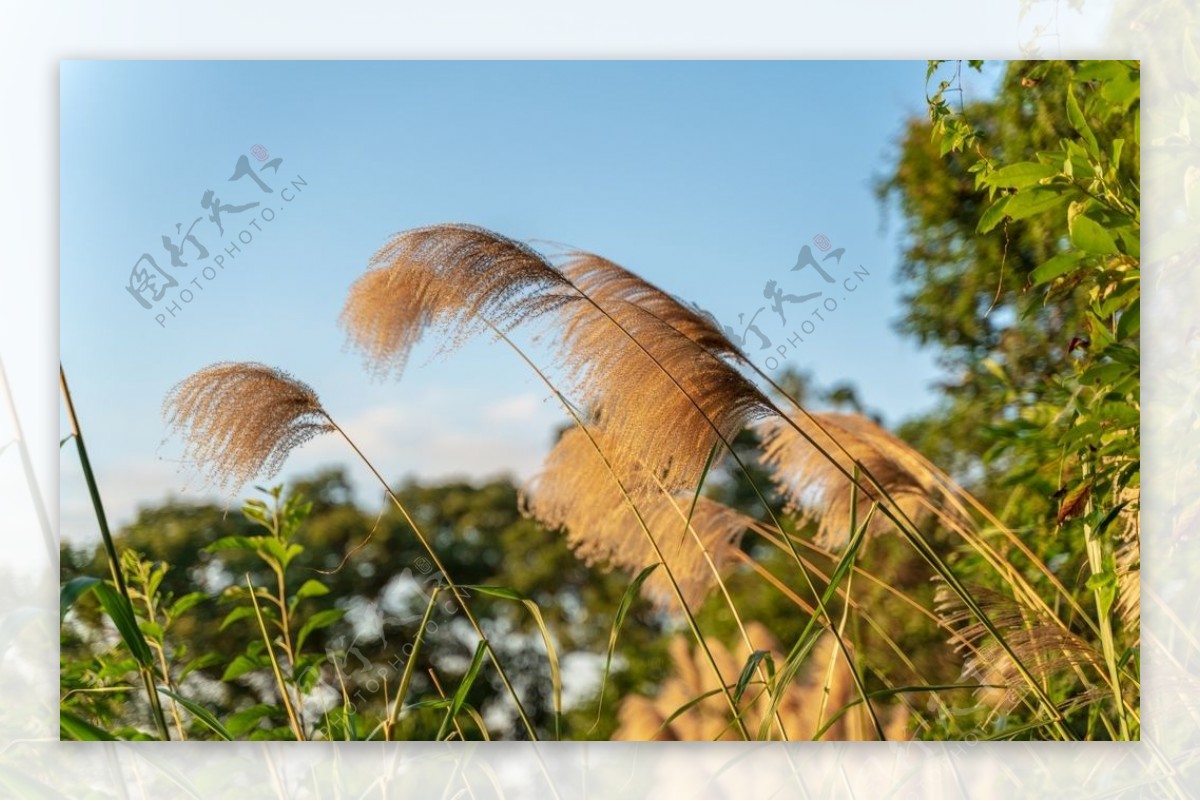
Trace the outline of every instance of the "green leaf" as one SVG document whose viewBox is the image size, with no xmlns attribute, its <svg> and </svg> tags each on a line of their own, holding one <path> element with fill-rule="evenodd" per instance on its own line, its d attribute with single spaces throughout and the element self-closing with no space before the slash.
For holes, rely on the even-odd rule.
<svg viewBox="0 0 1200 801">
<path fill-rule="evenodd" d="M 1101 255 L 1115 255 L 1118 251 L 1115 241 L 1109 232 L 1099 223 L 1088 216 L 1082 209 L 1081 204 L 1072 204 L 1072 211 L 1068 217 L 1068 227 L 1071 243 L 1076 247 L 1085 252 Z"/>
<path fill-rule="evenodd" d="M 1088 153 L 1095 159 L 1100 159 L 1100 150 L 1095 135 L 1087 122 L 1075 93 L 1073 84 L 1067 87 L 1067 117 L 1073 128 L 1082 138 L 1087 148 Z"/>
<path fill-rule="evenodd" d="M 1096 594 L 1098 613 L 1101 618 L 1107 617 L 1115 600 L 1117 585 L 1117 578 L 1115 572 L 1109 568 L 1089 577 L 1086 583 L 1087 588 L 1093 590 Z"/>
<path fill-rule="evenodd" d="M 1140 233 L 1137 227 L 1131 226 L 1124 226 L 1114 230 L 1124 247 L 1124 252 L 1133 259 L 1140 259 Z"/>
<path fill-rule="evenodd" d="M 725 691 L 725 688 L 716 688 L 718 689 L 709 690 L 690 700 L 673 711 L 659 726 L 658 732 L 664 731 L 679 717 L 709 698 L 721 693 Z"/>
<path fill-rule="evenodd" d="M 181 683 L 193 671 L 220 664 L 223 658 L 221 655 L 215 652 L 209 652 L 189 661 L 184 666 L 179 675 L 178 680 Z"/>
<path fill-rule="evenodd" d="M 752 678 L 755 671 L 759 664 L 765 659 L 771 659 L 769 651 L 763 650 L 756 650 L 751 654 L 743 668 L 734 689 L 733 696 L 734 703 L 740 702 L 743 695 Z"/>
<path fill-rule="evenodd" d="M 204 547 L 204 551 L 211 553 L 225 550 L 258 551 L 263 538 L 259 537 L 235 536 L 224 536 Z"/>
<path fill-rule="evenodd" d="M 1127 500 L 1118 504 L 1108 511 L 1100 521 L 1096 528 L 1096 536 L 1102 535 L 1113 521 L 1118 517 L 1120 513 L 1130 502 Z"/>
<path fill-rule="evenodd" d="M 1045 262 L 1030 273 L 1030 285 L 1037 286 L 1047 283 L 1072 271 L 1085 256 L 1081 251 L 1070 251 L 1056 255 Z"/>
<path fill-rule="evenodd" d="M 1007 195 L 997 200 L 986 209 L 981 216 L 976 229 L 977 233 L 986 233 L 996 227 L 1005 218 L 1005 209 L 1013 196 Z"/>
<path fill-rule="evenodd" d="M 1132 368 L 1136 369 L 1140 368 L 1141 360 L 1141 355 L 1139 350 L 1122 344 L 1110 344 L 1103 350 L 1102 355 L 1114 361 Z"/>
<path fill-rule="evenodd" d="M 296 639 L 295 651 L 299 652 L 310 634 L 315 631 L 332 625 L 343 618 L 346 610 L 338 609 L 330 609 L 318 612 L 311 616 L 303 625 Z"/>
<path fill-rule="evenodd" d="M 239 655 L 228 666 L 222 676 L 222 681 L 231 681 L 250 673 L 264 668 L 263 660 L 249 657 L 245 655 Z"/>
<path fill-rule="evenodd" d="M 71 606 L 83 595 L 92 589 L 96 585 L 100 583 L 100 579 L 88 576 L 81 576 L 64 583 L 60 589 L 60 622 L 64 619 Z"/>
<path fill-rule="evenodd" d="M 321 677 L 319 666 L 325 662 L 327 658 L 324 654 L 311 654 L 297 657 L 296 663 L 292 672 L 292 680 L 303 695 L 310 692 Z"/>
<path fill-rule="evenodd" d="M 162 626 L 158 622 L 147 620 L 141 620 L 138 624 L 140 630 L 145 637 L 152 641 L 161 643 L 164 635 Z"/>
<path fill-rule="evenodd" d="M 1042 181 L 1053 177 L 1061 173 L 1060 169 L 1052 165 L 1030 162 L 1021 162 L 1006 166 L 983 177 L 982 182 L 989 186 L 1001 188 L 1023 189 L 1037 185 Z"/>
<path fill-rule="evenodd" d="M 454 694 L 450 707 L 435 739 L 440 740 L 444 737 L 450 725 L 461 710 L 466 701 L 468 694 L 481 669 L 487 648 L 487 641 L 481 639 L 477 645 L 473 658 L 467 671 Z"/>
<path fill-rule="evenodd" d="M 238 607 L 231 611 L 220 624 L 219 631 L 223 631 L 233 623 L 239 620 L 247 618 L 254 617 L 254 608 L 247 606 L 242 607 Z"/>
<path fill-rule="evenodd" d="M 1135 373 L 1136 369 L 1124 364 L 1116 363 L 1100 363 L 1087 368 L 1079 377 L 1079 383 L 1090 386 L 1107 386 L 1114 385 L 1126 377 Z"/>
<path fill-rule="evenodd" d="M 481 585 L 466 585 L 459 588 L 472 592 L 477 592 L 482 595 L 500 598 L 506 600 L 517 601 L 522 602 L 528 600 L 526 596 L 519 592 L 508 587 Z"/>
<path fill-rule="evenodd" d="M 286 569 L 293 558 L 304 551 L 303 546 L 296 544 L 290 544 L 271 538 L 261 538 L 258 551 L 275 559 L 282 569 Z"/>
<path fill-rule="evenodd" d="M 128 600 L 105 582 L 101 582 L 93 585 L 93 590 L 105 611 L 116 626 L 126 646 L 140 666 L 150 668 L 153 663 L 152 654 L 139 628 L 136 616 Z"/>
<path fill-rule="evenodd" d="M 447 709 L 451 707 L 452 699 L 446 698 L 435 698 L 433 699 L 428 699 L 404 705 L 404 710 L 439 709 Z"/>
<path fill-rule="evenodd" d="M 271 715 L 282 713 L 277 705 L 257 704 L 232 714 L 226 719 L 226 727 L 230 735 L 230 739 L 242 736 L 259 725 L 262 719 Z"/>
<path fill-rule="evenodd" d="M 1121 315 L 1118 321 L 1117 328 L 1117 340 L 1124 340 L 1137 334 L 1140 329 L 1140 298 L 1135 300 Z"/>
<path fill-rule="evenodd" d="M 309 579 L 297 590 L 293 597 L 297 600 L 305 598 L 322 596 L 330 592 L 329 588 L 321 582 L 314 579 Z"/>
<path fill-rule="evenodd" d="M 186 594 L 173 602 L 168 610 L 168 614 L 172 619 L 176 618 L 207 599 L 208 595 L 203 592 L 196 591 Z"/>
<path fill-rule="evenodd" d="M 288 608 L 290 613 L 294 613 L 301 602 L 306 598 L 323 596 L 330 592 L 327 586 L 321 582 L 314 579 L 309 579 L 295 592 L 288 603 Z"/>
<path fill-rule="evenodd" d="M 826 607 L 853 566 L 856 555 L 864 540 L 868 525 L 858 525 L 831 573 L 816 612 L 810 616 L 796 642 L 789 653 L 776 679 L 776 686 L 788 686 L 796 677 L 822 633 L 818 625 L 818 611 Z M 777 692 L 771 699 L 760 726 L 759 739 L 767 739 L 775 716 L 784 695 Z M 851 508 L 856 508 L 852 499 Z"/>
<path fill-rule="evenodd" d="M 562 705 L 562 682 L 559 658 L 550 633 L 537 603 L 521 593 L 511 588 L 479 585 L 469 585 L 462 588 L 480 594 L 518 601 L 525 605 L 533 617 L 546 647 L 550 669 L 556 726 L 556 733 L 561 723 Z"/>
<path fill-rule="evenodd" d="M 250 520 L 259 524 L 271 531 L 273 525 L 270 512 L 265 502 L 255 499 L 250 499 L 244 504 L 242 510 L 243 515 Z"/>
<path fill-rule="evenodd" d="M 1050 211 L 1068 200 L 1068 192 L 1059 189 L 1047 187 L 1032 187 L 1021 191 L 1010 196 L 1005 208 L 1005 214 L 1014 221 L 1020 220 Z"/>
<path fill-rule="evenodd" d="M 1140 422 L 1140 409 L 1131 403 L 1119 401 L 1101 403 L 1093 412 L 1096 417 L 1102 420 L 1105 428 L 1111 431 L 1136 427 Z"/>
<path fill-rule="evenodd" d="M 197 720 L 208 728 L 222 740 L 230 741 L 234 738 L 209 710 L 202 706 L 164 687 L 158 687 L 159 692 L 173 699 L 186 709 Z"/>
<path fill-rule="evenodd" d="M 116 736 L 96 726 L 71 712 L 60 708 L 60 737 L 65 740 L 90 741 L 112 741 L 119 740 Z"/>
</svg>

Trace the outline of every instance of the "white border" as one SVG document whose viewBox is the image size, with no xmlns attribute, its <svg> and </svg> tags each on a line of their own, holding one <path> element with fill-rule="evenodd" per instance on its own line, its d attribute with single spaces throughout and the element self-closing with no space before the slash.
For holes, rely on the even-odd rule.
<svg viewBox="0 0 1200 801">
<path fill-rule="evenodd" d="M 1199 640 L 1195 579 L 1200 539 L 1187 529 L 1186 501 L 1200 496 L 1195 454 L 1200 432 L 1187 408 L 1200 396 L 1200 329 L 1194 321 L 1200 295 L 1193 248 L 1200 203 L 1200 171 L 1180 170 L 1169 135 L 1199 136 L 1200 118 L 1179 129 L 1187 110 L 1179 97 L 1200 85 L 1180 61 L 1185 37 L 1197 38 L 1184 3 L 1152 2 L 1115 10 L 1105 0 L 1086 0 L 1080 13 L 1063 0 L 1034 0 L 1022 16 L 1019 2 L 765 2 L 545 2 L 337 3 L 215 0 L 184 5 L 111 0 L 103 4 L 33 2 L 6 7 L 0 73 L 4 183 L 0 204 L 5 244 L 0 285 L 0 345 L 43 492 L 55 519 L 57 488 L 57 89 L 60 58 L 833 58 L 1022 57 L 1035 44 L 1045 56 L 1143 57 L 1146 238 L 1145 418 L 1143 743 L 1135 744 L 364 744 L 102 745 L 57 743 L 57 576 L 48 568 L 33 516 L 0 491 L 6 561 L 0 568 L 0 624 L 25 619 L 14 640 L 0 635 L 0 795 L 156 797 L 894 797 L 1042 797 L 1198 795 L 1197 700 Z"/>
</svg>

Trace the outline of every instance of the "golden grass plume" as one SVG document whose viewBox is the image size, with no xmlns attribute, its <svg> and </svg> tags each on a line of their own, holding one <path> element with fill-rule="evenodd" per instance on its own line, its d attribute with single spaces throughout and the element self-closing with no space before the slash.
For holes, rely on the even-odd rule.
<svg viewBox="0 0 1200 801">
<path fill-rule="evenodd" d="M 875 488 L 872 478 L 879 483 L 907 518 L 918 524 L 933 511 L 958 517 L 957 507 L 940 505 L 948 493 L 954 493 L 952 482 L 907 444 L 861 414 L 817 413 L 812 420 L 802 414 L 793 415 L 791 423 L 777 417 L 764 420 L 757 426 L 762 439 L 762 462 L 772 474 L 772 481 L 786 500 L 788 510 L 817 523 L 816 543 L 831 550 L 845 546 L 849 539 L 853 513 L 861 526 L 874 503 L 886 504 L 886 497 Z M 893 525 L 877 510 L 866 533 L 873 535 L 887 531 Z M 856 463 L 862 465 L 856 505 L 849 475 L 853 477 Z M 811 442 L 798 432 L 792 422 L 811 437 Z"/>
<path fill-rule="evenodd" d="M 313 389 L 280 370 L 258 363 L 242 362 L 216 363 L 196 372 L 173 387 L 164 400 L 163 413 L 170 428 L 184 439 L 186 461 L 193 462 L 212 485 L 223 490 L 235 490 L 256 477 L 270 477 L 276 474 L 291 451 L 319 434 L 335 430 Z"/>
<path fill-rule="evenodd" d="M 643 585 L 643 592 L 662 609 L 679 608 L 666 570 L 673 576 L 688 607 L 695 608 L 716 583 L 716 575 L 728 562 L 751 521 L 737 511 L 705 498 L 698 498 L 693 511 L 691 494 L 669 494 L 660 490 L 641 490 L 635 493 L 622 493 L 622 485 L 602 457 L 608 438 L 594 432 L 595 445 L 583 429 L 576 427 L 566 430 L 522 495 L 523 510 L 547 527 L 564 529 L 575 555 L 589 564 L 600 564 L 636 573 L 660 560 L 645 533 L 649 531 L 666 561 Z M 642 518 L 640 523 L 631 506 L 631 500 Z"/>
<path fill-rule="evenodd" d="M 572 392 L 588 412 L 589 419 L 605 431 L 612 449 L 606 452 L 624 480 L 636 488 L 646 484 L 650 470 L 667 490 L 694 490 L 709 460 L 751 422 L 774 413 L 772 405 L 757 388 L 723 358 L 738 352 L 709 317 L 608 260 L 587 254 L 577 254 L 564 265 L 564 272 L 589 302 L 561 306 L 558 310 L 560 350 Z"/>
<path fill-rule="evenodd" d="M 1045 684 L 1054 676 L 1077 667 L 1088 667 L 1097 675 L 1103 675 L 1103 657 L 1094 647 L 1053 619 L 1044 610 L 1036 610 L 996 591 L 975 586 L 970 592 L 1021 663 L 1038 682 Z M 935 601 L 935 610 L 944 627 L 953 633 L 950 640 L 956 651 L 964 656 L 962 679 L 984 685 L 975 692 L 981 702 L 1001 712 L 1011 711 L 1029 691 L 1029 686 L 1013 658 L 966 606 L 960 597 L 943 584 L 939 586 Z M 1081 696 L 1077 700 L 1084 703 L 1106 697 L 1103 692 Z"/>
<path fill-rule="evenodd" d="M 620 320 L 631 306 L 650 314 L 710 353 L 735 359 L 744 359 L 742 352 L 727 336 L 713 317 L 703 310 L 673 295 L 608 259 L 587 252 L 572 252 L 561 266 L 562 271 L 577 288 L 603 310 Z"/>
<path fill-rule="evenodd" d="M 503 331 L 573 298 L 569 283 L 546 258 L 529 246 L 483 228 L 461 224 L 442 224 L 398 233 L 372 257 L 368 271 L 352 285 L 340 319 L 353 345 L 363 353 L 369 366 L 380 375 L 401 373 L 411 352 L 428 328 L 434 328 L 448 335 L 441 349 L 451 349 L 491 325 Z"/>
<path fill-rule="evenodd" d="M 615 740 L 658 740 L 703 741 L 738 739 L 737 730 L 732 726 L 730 708 L 716 693 L 671 719 L 683 707 L 705 693 L 719 688 L 719 681 L 707 659 L 682 635 L 673 638 L 668 646 L 674 670 L 654 695 L 629 694 L 620 702 Z M 777 710 L 789 740 L 810 740 L 834 714 L 859 698 L 847 661 L 832 635 L 826 632 L 811 651 L 803 674 L 784 690 Z M 860 704 L 832 724 L 821 736 L 822 740 L 875 740 L 875 731 L 866 711 Z M 758 731 L 769 712 L 769 700 L 761 685 L 753 682 L 747 688 L 739 705 L 749 731 Z M 751 653 L 741 639 L 733 650 L 714 640 L 708 643 L 722 676 L 739 676 Z M 875 705 L 888 739 L 906 739 L 907 709 L 897 703 Z M 752 621 L 745 628 L 753 649 L 769 651 L 776 665 L 782 665 L 785 660 L 775 639 L 762 624 Z M 773 739 L 781 738 L 777 724 L 769 728 Z"/>
<path fill-rule="evenodd" d="M 439 225 L 398 234 L 372 259 L 371 269 L 352 286 L 341 320 L 352 341 L 376 372 L 385 374 L 402 369 L 413 347 L 428 327 L 444 331 L 448 338 L 443 347 L 451 348 L 490 326 L 505 331 L 523 322 L 555 312 L 546 334 L 555 356 L 545 373 L 555 375 L 556 388 L 582 409 L 589 424 L 605 429 L 612 452 L 607 454 L 631 486 L 650 482 L 651 473 L 669 490 L 695 488 L 713 451 L 752 421 L 770 413 L 772 407 L 758 389 L 719 356 L 737 352 L 711 319 L 608 261 L 579 253 L 568 259 L 563 273 L 534 249 L 496 233 L 467 225 Z"/>
</svg>

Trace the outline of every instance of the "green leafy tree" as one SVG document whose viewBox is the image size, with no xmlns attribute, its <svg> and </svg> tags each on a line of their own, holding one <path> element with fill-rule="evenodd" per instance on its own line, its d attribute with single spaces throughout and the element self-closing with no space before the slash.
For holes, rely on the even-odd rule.
<svg viewBox="0 0 1200 801">
<path fill-rule="evenodd" d="M 1107 61 L 1077 62 L 1010 62 L 992 99 L 961 101 L 958 77 L 940 82 L 930 98 L 930 120 L 913 120 L 903 134 L 895 166 L 879 186 L 879 194 L 902 211 L 908 235 L 900 269 L 907 306 L 899 330 L 937 349 L 946 375 L 937 412 L 909 423 L 902 432 L 938 463 L 950 467 L 1062 577 L 1090 576 L 1080 595 L 1092 602 L 1096 630 L 1116 693 L 1126 698 L 1113 736 L 1128 736 L 1135 724 L 1137 622 L 1116 633 L 1113 611 L 1118 594 L 1119 554 L 1135 549 L 1139 478 L 1140 349 L 1139 68 L 1136 62 Z M 930 79 L 948 67 L 932 61 Z"/>
</svg>

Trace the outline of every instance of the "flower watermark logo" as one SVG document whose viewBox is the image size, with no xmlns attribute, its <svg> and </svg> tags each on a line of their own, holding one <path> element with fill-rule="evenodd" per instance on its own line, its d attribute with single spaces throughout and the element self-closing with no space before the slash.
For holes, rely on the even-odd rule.
<svg viewBox="0 0 1200 801">
<path fill-rule="evenodd" d="M 266 146 L 255 144 L 250 152 L 262 165 L 255 170 L 246 154 L 239 155 L 227 183 L 236 183 L 235 201 L 230 202 L 225 189 L 204 189 L 199 198 L 200 213 L 184 227 L 184 222 L 174 223 L 174 232 L 161 235 L 161 251 L 145 251 L 134 261 L 125 289 L 144 311 L 155 312 L 153 319 L 162 329 L 167 326 L 168 318 L 174 319 L 245 250 L 288 205 L 296 200 L 309 185 L 300 173 L 289 179 L 279 174 L 283 158 L 271 158 Z"/>
<path fill-rule="evenodd" d="M 751 353 L 765 354 L 765 365 L 768 370 L 777 370 L 792 351 L 796 350 L 828 320 L 872 274 L 862 264 L 852 268 L 849 261 L 843 265 L 846 248 L 837 246 L 823 233 L 812 237 L 812 245 L 803 245 L 786 280 L 769 279 L 764 286 L 761 295 L 768 303 L 761 305 L 751 313 L 739 312 L 737 326 L 722 324 L 725 335 L 739 347 Z M 812 291 L 796 291 L 799 283 L 809 284 L 803 289 Z M 757 346 L 756 350 L 748 350 L 747 342 Z M 813 249 L 813 245 L 822 254 L 819 260 Z"/>
</svg>

